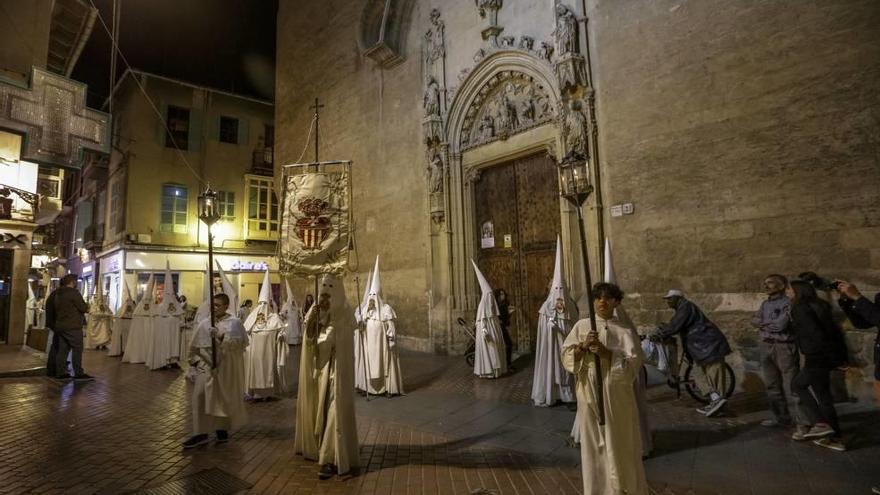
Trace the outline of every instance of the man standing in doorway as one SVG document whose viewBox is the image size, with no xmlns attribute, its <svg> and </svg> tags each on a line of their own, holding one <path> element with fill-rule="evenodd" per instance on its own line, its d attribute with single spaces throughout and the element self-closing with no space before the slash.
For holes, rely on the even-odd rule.
<svg viewBox="0 0 880 495">
<path fill-rule="evenodd" d="M 788 282 L 784 275 L 770 274 L 764 279 L 763 286 L 767 298 L 752 318 L 751 324 L 760 331 L 760 359 L 763 376 L 773 417 L 762 421 L 760 425 L 770 427 L 791 425 L 793 413 L 796 420 L 799 417 L 797 399 L 791 392 L 790 385 L 793 378 L 799 371 L 799 354 L 794 337 L 791 332 L 790 317 L 791 304 L 784 292 Z M 795 440 L 798 435 L 804 433 L 800 427 L 795 434 Z"/>
<path fill-rule="evenodd" d="M 54 377 L 58 379 L 67 379 L 72 377 L 67 373 L 67 355 L 72 351 L 73 379 L 80 381 L 94 380 L 85 373 L 82 367 L 82 354 L 84 346 L 83 326 L 85 322 L 85 315 L 89 309 L 76 287 L 78 276 L 74 274 L 67 274 L 61 280 L 61 286 L 50 294 L 46 304 L 47 314 L 47 325 L 53 330 L 53 348 L 49 355 L 54 354 L 55 360 Z"/>
</svg>

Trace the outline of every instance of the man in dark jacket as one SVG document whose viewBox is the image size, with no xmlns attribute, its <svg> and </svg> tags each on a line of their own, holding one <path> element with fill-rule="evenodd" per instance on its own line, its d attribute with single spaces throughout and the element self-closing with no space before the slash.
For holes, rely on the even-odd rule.
<svg viewBox="0 0 880 495">
<path fill-rule="evenodd" d="M 731 349 L 724 334 L 705 315 L 694 303 L 686 299 L 681 291 L 672 289 L 664 297 L 669 307 L 676 311 L 670 323 L 660 326 L 656 336 L 662 340 L 679 335 L 685 352 L 702 368 L 710 387 L 710 404 L 696 410 L 709 417 L 719 412 L 726 403 L 724 393 L 728 387 L 724 368 L 726 355 L 731 354 Z"/>
<path fill-rule="evenodd" d="M 78 278 L 77 274 L 68 274 L 61 279 L 61 286 L 50 294 L 46 302 L 47 320 L 47 326 L 53 330 L 53 343 L 50 355 L 54 354 L 55 358 L 54 376 L 59 379 L 66 379 L 71 378 L 67 373 L 67 356 L 72 350 L 73 379 L 82 381 L 94 379 L 83 371 L 82 364 L 82 353 L 84 345 L 83 327 L 88 307 L 81 295 L 75 288 Z"/>
</svg>

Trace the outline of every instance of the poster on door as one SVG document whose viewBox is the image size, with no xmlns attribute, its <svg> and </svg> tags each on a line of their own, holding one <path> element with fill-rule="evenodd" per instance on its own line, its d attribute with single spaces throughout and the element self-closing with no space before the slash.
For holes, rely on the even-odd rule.
<svg viewBox="0 0 880 495">
<path fill-rule="evenodd" d="M 495 247 L 494 225 L 492 221 L 487 221 L 482 224 L 481 231 L 481 248 L 486 249 Z"/>
</svg>

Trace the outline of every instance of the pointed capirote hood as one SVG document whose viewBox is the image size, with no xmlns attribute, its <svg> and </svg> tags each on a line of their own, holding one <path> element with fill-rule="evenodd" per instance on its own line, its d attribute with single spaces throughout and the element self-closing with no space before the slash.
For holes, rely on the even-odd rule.
<svg viewBox="0 0 880 495">
<path fill-rule="evenodd" d="M 491 286 L 488 281 L 473 260 L 471 260 L 477 278 L 483 295 L 487 294 L 492 294 L 493 290 Z"/>
<path fill-rule="evenodd" d="M 263 303 L 269 304 L 272 302 L 271 293 L 271 288 L 270 275 L 268 267 L 265 272 L 263 281 L 261 287 L 258 300 L 258 304 Z"/>
<path fill-rule="evenodd" d="M 127 318 L 131 316 L 135 306 L 125 275 L 121 275 L 123 285 L 122 292 L 122 299 L 116 310 L 115 316 Z"/>
<path fill-rule="evenodd" d="M 209 275 L 209 268 L 210 266 L 206 261 L 205 272 L 203 279 L 203 299 L 202 304 L 198 306 L 194 318 L 194 323 L 196 326 L 200 322 L 210 317 L 211 297 L 212 282 Z"/>
<path fill-rule="evenodd" d="M 564 318 L 570 320 L 576 320 L 578 313 L 576 305 L 570 295 L 564 278 L 563 261 L 563 254 L 561 240 L 557 235 L 556 253 L 553 277 L 551 281 L 549 293 L 539 312 L 550 317 L 557 317 L 556 312 L 556 303 L 558 299 L 562 299 L 564 303 Z"/>
<path fill-rule="evenodd" d="M 159 306 L 158 310 L 158 314 L 162 316 L 177 316 L 183 312 L 174 289 L 173 279 L 170 268 L 170 264 L 168 260 L 166 260 L 166 268 L 164 276 L 164 281 L 162 301 Z"/>
<path fill-rule="evenodd" d="M 380 280 L 379 263 L 379 256 L 377 255 L 372 273 L 370 284 L 370 288 L 367 296 L 380 296 L 381 284 Z"/>
<path fill-rule="evenodd" d="M 288 280 L 285 277 L 286 298 L 286 304 L 296 306 L 296 302 L 294 296 L 293 291 L 290 285 Z"/>
<path fill-rule="evenodd" d="M 28 293 L 28 300 L 29 302 L 37 300 L 35 294 L 31 285 L 31 281 L 29 280 L 27 281 Z"/>
<path fill-rule="evenodd" d="M 154 277 L 151 273 L 142 296 L 138 302 L 133 313 L 134 316 L 151 316 L 154 304 L 153 296 L 154 288 Z"/>
<path fill-rule="evenodd" d="M 604 259 L 605 263 L 604 270 L 604 282 L 613 284 L 617 284 L 616 274 L 613 261 L 612 252 L 611 240 L 606 237 L 604 247 Z M 636 328 L 632 320 L 627 313 L 625 308 L 622 304 L 615 309 L 615 313 L 622 324 L 634 330 Z"/>
<path fill-rule="evenodd" d="M 238 307 L 238 292 L 226 275 L 219 261 L 215 259 L 215 263 L 218 269 L 223 287 L 223 291 L 228 297 L 230 302 L 227 312 L 233 316 L 237 315 Z"/>
<path fill-rule="evenodd" d="M 497 318 L 499 312 L 492 287 L 477 266 L 475 262 L 471 259 L 474 270 L 480 284 L 481 292 L 481 298 L 477 310 L 476 319 L 481 320 L 494 317 Z"/>
</svg>

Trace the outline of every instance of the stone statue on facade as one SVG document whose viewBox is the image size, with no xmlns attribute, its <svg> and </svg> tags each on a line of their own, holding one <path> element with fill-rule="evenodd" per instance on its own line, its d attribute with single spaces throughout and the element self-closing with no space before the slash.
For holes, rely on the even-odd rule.
<svg viewBox="0 0 880 495">
<path fill-rule="evenodd" d="M 562 132 L 565 144 L 565 154 L 576 153 L 584 157 L 588 157 L 588 143 L 587 122 L 586 117 L 581 107 L 581 103 L 577 100 L 572 99 L 569 102 L 563 118 Z"/>
<path fill-rule="evenodd" d="M 443 189 L 443 161 L 439 153 L 435 153 L 432 158 L 427 169 L 428 175 L 428 188 L 430 193 L 440 193 Z"/>
<path fill-rule="evenodd" d="M 556 45 L 556 53 L 560 55 L 568 53 L 579 53 L 578 40 L 578 32 L 577 19 L 573 11 L 568 7 L 562 4 L 557 4 L 555 8 L 556 14 L 556 27 L 554 34 Z"/>
<path fill-rule="evenodd" d="M 549 61 L 552 59 L 553 51 L 554 53 L 554 48 L 552 44 L 546 41 L 542 41 L 538 54 L 539 58 Z"/>
<path fill-rule="evenodd" d="M 425 116 L 440 116 L 440 93 L 439 86 L 436 79 L 432 78 L 429 78 L 423 99 L 423 105 L 425 113 Z"/>
<path fill-rule="evenodd" d="M 425 33 L 426 53 L 426 62 L 432 63 L 445 55 L 445 42 L 444 38 L 445 24 L 440 18 L 440 11 L 434 7 L 430 14 L 430 20 L 432 27 Z"/>
<path fill-rule="evenodd" d="M 475 0 L 475 3 L 478 8 L 480 17 L 485 19 L 487 13 L 491 16 L 498 13 L 497 12 L 502 6 L 502 0 Z"/>
<path fill-rule="evenodd" d="M 495 123 L 493 117 L 487 112 L 482 118 L 479 125 L 479 129 L 480 141 L 486 141 L 492 139 L 495 135 Z"/>
</svg>

